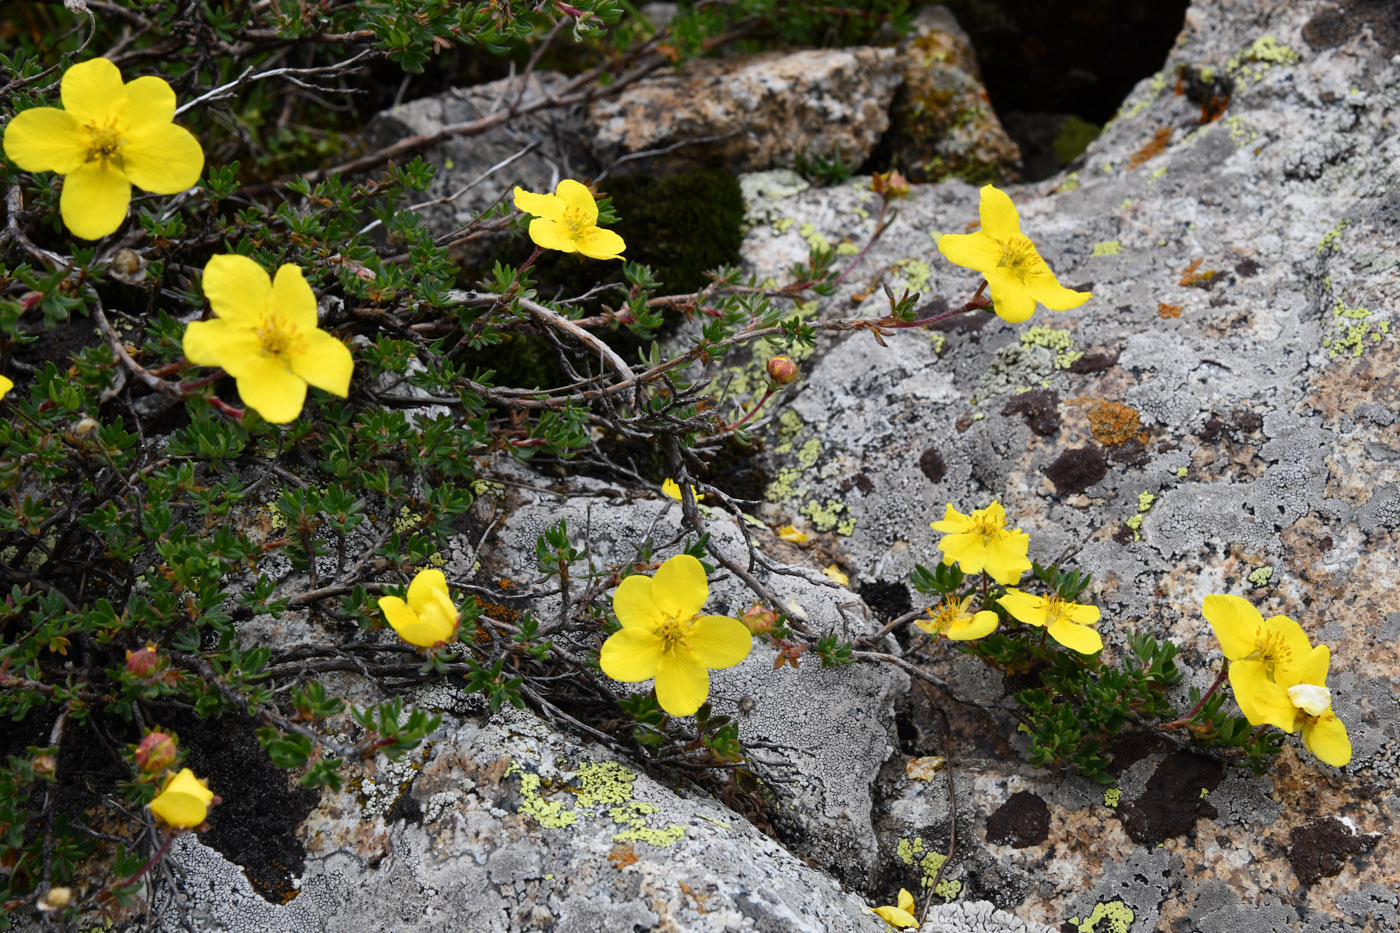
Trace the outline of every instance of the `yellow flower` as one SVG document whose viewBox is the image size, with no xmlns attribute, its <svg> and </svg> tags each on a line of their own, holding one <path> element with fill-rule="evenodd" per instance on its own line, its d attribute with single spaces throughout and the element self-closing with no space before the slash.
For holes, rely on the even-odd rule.
<svg viewBox="0 0 1400 933">
<path fill-rule="evenodd" d="M 708 584 L 700 561 L 685 553 L 666 560 L 652 577 L 634 575 L 626 577 L 616 589 L 612 604 L 622 628 L 607 639 L 600 652 L 600 666 L 605 674 L 621 682 L 640 682 L 654 677 L 657 700 L 664 711 L 677 716 L 691 716 L 705 701 L 710 690 L 708 670 L 732 667 L 745 659 L 752 648 L 752 633 L 734 618 L 699 615 L 708 597 Z"/>
<path fill-rule="evenodd" d="M 242 401 L 270 423 L 285 424 L 298 417 L 303 407 L 308 383 L 339 397 L 346 397 L 354 363 L 349 349 L 334 336 L 317 328 L 317 301 L 299 266 L 282 264 L 273 281 L 258 263 L 242 255 L 214 255 L 204 268 L 203 289 L 216 318 L 188 324 L 183 339 L 183 352 L 190 361 L 200 365 L 221 367 L 235 378 Z"/>
<path fill-rule="evenodd" d="M 672 479 L 668 478 L 663 481 L 662 488 L 663 494 L 676 501 L 681 501 L 681 491 L 679 485 Z M 704 497 L 696 491 L 695 487 L 691 485 L 690 490 L 696 502 L 702 501 Z"/>
<path fill-rule="evenodd" d="M 0 375 L 0 399 L 3 399 L 14 386 L 13 381 L 2 375 Z"/>
<path fill-rule="evenodd" d="M 981 610 L 974 614 L 968 611 L 973 599 L 972 595 L 961 600 L 947 596 L 937 610 L 929 608 L 930 618 L 914 621 L 916 626 L 927 633 L 936 636 L 941 635 L 952 640 L 975 640 L 992 632 L 998 626 L 998 615 L 990 610 Z"/>
<path fill-rule="evenodd" d="M 410 583 L 407 603 L 395 596 L 381 597 L 377 602 L 389 623 L 404 641 L 419 647 L 431 647 L 437 643 L 452 640 L 458 625 L 459 613 L 450 596 L 444 574 L 440 570 L 428 569 L 418 573 Z"/>
<path fill-rule="evenodd" d="M 529 236 L 537 246 L 569 253 L 577 252 L 590 258 L 604 260 L 624 258 L 620 255 L 626 248 L 623 240 L 617 233 L 596 227 L 598 211 L 594 197 L 587 187 L 571 178 L 559 181 L 554 194 L 539 194 L 526 191 L 517 186 L 513 189 L 516 209 L 535 216 L 529 226 Z"/>
<path fill-rule="evenodd" d="M 3 142 L 6 157 L 27 172 L 53 171 L 65 176 L 60 199 L 60 213 L 66 227 L 78 238 L 97 239 L 117 230 L 127 215 L 132 185 L 157 194 L 176 194 L 197 184 L 205 160 L 199 142 L 184 128 L 174 125 L 175 94 L 165 80 L 147 75 L 124 84 L 117 66 L 100 57 L 73 66 L 63 76 L 60 92 L 63 108 L 35 107 L 18 113 L 6 127 Z"/>
<path fill-rule="evenodd" d="M 1029 536 L 1018 529 L 1006 530 L 1006 512 L 995 500 L 988 508 L 974 511 L 970 516 L 958 512 L 951 504 L 947 505 L 944 519 L 930 524 L 931 528 L 945 534 L 938 547 L 944 552 L 943 563 L 950 565 L 956 561 L 964 573 L 974 574 L 985 570 L 996 582 L 1007 585 L 1016 583 L 1033 566 L 1028 558 Z"/>
<path fill-rule="evenodd" d="M 802 532 L 794 526 L 790 524 L 782 527 L 777 533 L 777 537 L 785 541 L 792 543 L 804 543 L 809 540 L 809 536 Z"/>
<path fill-rule="evenodd" d="M 1013 588 L 997 601 L 1017 620 L 1036 627 L 1044 626 L 1050 636 L 1062 645 L 1082 654 L 1092 654 L 1103 649 L 1102 637 L 1092 628 L 1100 619 L 1100 611 L 1097 607 L 1070 602 L 1055 595 L 1045 597 L 1029 594 Z"/>
<path fill-rule="evenodd" d="M 1301 727 L 1303 743 L 1312 754 L 1325 763 L 1339 767 L 1348 764 L 1352 756 L 1352 748 L 1345 725 L 1332 711 L 1330 691 L 1325 687 L 1331 652 L 1324 644 L 1314 648 L 1297 672 L 1298 682 L 1286 689 L 1289 700 L 1295 708 L 1296 718 L 1291 733 Z"/>
<path fill-rule="evenodd" d="M 1003 192 L 988 184 L 981 189 L 980 206 L 981 229 L 970 234 L 947 234 L 939 239 L 938 248 L 950 262 L 981 272 L 987 282 L 995 313 L 1008 322 L 1019 323 L 1031 317 L 1037 301 L 1052 310 L 1069 310 L 1081 305 L 1091 297 L 1090 292 L 1077 292 L 1061 286 L 1030 240 L 1021 234 L 1019 218 L 1012 200 Z"/>
<path fill-rule="evenodd" d="M 1325 677 L 1327 648 L 1323 645 L 1314 650 L 1298 623 L 1284 615 L 1264 619 L 1254 606 L 1240 596 L 1210 595 L 1203 600 L 1203 612 L 1230 663 L 1228 675 L 1237 703 L 1248 721 L 1255 726 L 1269 724 L 1288 732 L 1295 731 L 1296 708 L 1287 693 L 1287 688 L 1299 683 L 1303 671 L 1315 671 L 1320 657 Z"/>
<path fill-rule="evenodd" d="M 883 906 L 875 908 L 874 912 L 894 928 L 915 928 L 919 926 L 919 922 L 914 915 L 915 903 L 913 896 L 905 889 L 901 889 L 899 893 L 896 906 Z"/>
<path fill-rule="evenodd" d="M 822 573 L 829 579 L 841 586 L 847 586 L 849 583 L 849 577 L 839 569 L 838 565 L 834 563 L 823 569 Z"/>
<path fill-rule="evenodd" d="M 148 805 L 153 815 L 170 827 L 181 829 L 197 827 L 206 820 L 209 805 L 214 796 L 204 780 L 196 778 L 190 769 L 184 768 L 166 782 L 162 790 Z"/>
</svg>

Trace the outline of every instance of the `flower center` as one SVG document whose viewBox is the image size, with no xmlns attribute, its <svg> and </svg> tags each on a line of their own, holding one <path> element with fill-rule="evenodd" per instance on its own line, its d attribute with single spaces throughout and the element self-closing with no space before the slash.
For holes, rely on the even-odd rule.
<svg viewBox="0 0 1400 933">
<path fill-rule="evenodd" d="M 1002 247 L 1002 252 L 998 267 L 1007 269 L 1023 282 L 1032 270 L 1037 256 L 1033 243 L 1026 237 L 1017 235 L 1005 240 L 998 241 Z"/>
<path fill-rule="evenodd" d="M 940 634 L 946 634 L 953 624 L 964 617 L 963 602 L 950 597 L 946 597 L 936 611 L 930 607 L 929 627 Z"/>
<path fill-rule="evenodd" d="M 1058 596 L 1054 595 L 1047 598 L 1046 620 L 1045 624 L 1047 628 L 1061 620 L 1070 622 L 1070 603 Z"/>
<path fill-rule="evenodd" d="M 126 141 L 116 127 L 111 125 L 100 127 L 89 123 L 84 128 L 88 136 L 87 153 L 86 161 L 102 160 L 103 161 L 120 160 L 122 150 Z"/>
<path fill-rule="evenodd" d="M 654 631 L 656 635 L 662 642 L 664 654 L 677 650 L 688 650 L 687 637 L 691 627 L 689 620 L 682 621 L 667 616 Z"/>
<path fill-rule="evenodd" d="M 298 327 L 286 321 L 274 313 L 264 317 L 255 331 L 264 355 L 276 356 L 286 362 L 289 357 L 297 355 L 304 350 L 306 342 Z"/>
<path fill-rule="evenodd" d="M 563 218 L 571 239 L 578 240 L 594 225 L 581 210 L 569 207 L 564 210 Z"/>
<path fill-rule="evenodd" d="M 979 535 L 984 545 L 989 544 L 994 540 L 1001 536 L 1005 526 L 1005 520 L 998 521 L 987 511 L 973 514 L 973 533 Z"/>
<path fill-rule="evenodd" d="M 1267 678 L 1274 681 L 1276 668 L 1287 666 L 1292 660 L 1291 651 L 1287 645 L 1282 633 L 1268 631 L 1260 627 L 1256 632 L 1255 650 L 1252 654 L 1263 664 Z"/>
</svg>

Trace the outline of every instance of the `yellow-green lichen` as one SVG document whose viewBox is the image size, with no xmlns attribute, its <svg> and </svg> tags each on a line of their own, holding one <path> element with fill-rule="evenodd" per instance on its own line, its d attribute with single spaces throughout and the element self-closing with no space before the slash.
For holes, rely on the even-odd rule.
<svg viewBox="0 0 1400 933">
<path fill-rule="evenodd" d="M 1227 72 L 1239 79 L 1247 79 L 1258 83 L 1270 68 L 1277 66 L 1287 66 L 1295 64 L 1300 60 L 1300 56 L 1294 49 L 1277 41 L 1273 36 L 1265 35 L 1256 40 L 1251 46 L 1237 53 L 1228 60 L 1226 67 Z"/>
<path fill-rule="evenodd" d="M 819 438 L 814 437 L 804 443 L 797 453 L 797 461 L 803 469 L 809 469 L 817 463 L 821 455 L 821 444 Z"/>
<path fill-rule="evenodd" d="M 1267 565 L 1257 568 L 1248 575 L 1248 579 L 1251 584 L 1256 587 L 1263 587 L 1267 585 L 1273 576 L 1274 570 L 1272 566 Z"/>
<path fill-rule="evenodd" d="M 1120 802 L 1122 793 L 1120 788 L 1109 788 L 1104 791 L 1104 806 L 1111 808 L 1117 808 Z"/>
<path fill-rule="evenodd" d="M 1125 198 L 1120 204 L 1120 210 L 1126 210 L 1132 206 L 1133 202 L 1130 198 Z"/>
<path fill-rule="evenodd" d="M 505 772 L 505 776 L 520 775 L 520 793 L 523 801 L 517 808 L 517 812 L 533 819 L 543 827 L 553 829 L 562 829 L 575 825 L 579 817 L 575 810 L 565 810 L 563 800 L 546 800 L 539 794 L 542 783 L 541 775 L 523 771 L 516 762 L 512 762 Z"/>
<path fill-rule="evenodd" d="M 1068 173 L 1060 184 L 1058 190 L 1061 191 L 1071 191 L 1080 188 L 1079 175 L 1079 171 Z"/>
<path fill-rule="evenodd" d="M 1241 148 L 1255 141 L 1259 137 L 1259 132 L 1236 115 L 1232 115 L 1222 121 L 1228 129 L 1232 141 L 1237 147 Z"/>
<path fill-rule="evenodd" d="M 805 221 L 799 228 L 799 236 L 806 242 L 811 250 L 819 252 L 826 252 L 832 250 L 832 245 L 829 239 L 818 232 L 814 224 Z"/>
<path fill-rule="evenodd" d="M 808 502 L 798 512 L 809 519 L 816 530 L 822 532 L 828 532 L 836 529 L 839 521 L 839 515 L 846 511 L 846 505 L 837 499 L 829 499 L 824 503 L 819 503 L 815 500 Z"/>
<path fill-rule="evenodd" d="M 781 235 L 791 228 L 795 222 L 795 218 L 781 218 L 772 222 L 771 226 L 775 235 Z"/>
<path fill-rule="evenodd" d="M 929 333 L 929 340 L 935 355 L 941 355 L 945 348 L 947 343 L 947 339 L 945 335 L 940 333 Z"/>
<path fill-rule="evenodd" d="M 674 823 L 662 828 L 647 826 L 647 818 L 660 811 L 655 804 L 633 799 L 634 773 L 616 762 L 581 762 L 573 772 L 577 785 L 565 788 L 574 795 L 574 807 L 566 809 L 564 800 L 545 800 L 541 795 L 542 779 L 540 775 L 524 771 L 515 761 L 506 769 L 506 775 L 520 775 L 522 801 L 516 812 L 530 817 L 545 828 L 560 829 L 576 826 L 580 813 L 595 815 L 597 810 L 605 807 L 607 816 L 622 830 L 611 837 L 613 842 L 642 842 L 657 846 L 667 846 L 685 837 L 684 827 Z M 555 764 L 562 769 L 566 764 L 561 760 Z"/>
<path fill-rule="evenodd" d="M 1350 223 L 1349 219 L 1341 218 L 1320 240 L 1316 249 L 1316 255 L 1321 256 L 1330 251 L 1337 248 L 1343 231 Z"/>
<path fill-rule="evenodd" d="M 791 408 L 786 408 L 779 416 L 777 420 L 778 432 L 778 442 L 773 449 L 777 453 L 790 453 L 796 440 L 804 428 L 804 423 L 798 414 Z"/>
<path fill-rule="evenodd" d="M 844 241 L 836 245 L 835 250 L 835 255 L 840 256 L 853 256 L 859 254 L 859 248 L 855 244 L 848 241 Z"/>
<path fill-rule="evenodd" d="M 1132 516 L 1125 521 L 1125 525 L 1133 531 L 1133 540 L 1137 541 L 1141 540 L 1141 528 L 1143 520 L 1142 514 L 1137 514 Z"/>
<path fill-rule="evenodd" d="M 1138 513 L 1145 513 L 1149 510 L 1157 498 L 1155 494 L 1147 491 L 1144 491 L 1138 494 Z"/>
<path fill-rule="evenodd" d="M 1204 66 L 1199 69 L 1198 75 L 1201 81 L 1206 84 L 1213 84 L 1216 74 L 1214 68 L 1209 66 Z"/>
<path fill-rule="evenodd" d="M 1116 240 L 1096 242 L 1093 247 L 1090 258 L 1117 255 L 1122 252 L 1122 246 L 1120 242 Z"/>
<path fill-rule="evenodd" d="M 838 523 L 836 527 L 836 533 L 841 536 L 850 536 L 853 532 L 857 523 L 857 518 L 854 516 L 850 516 Z"/>
<path fill-rule="evenodd" d="M 1187 466 L 1183 466 L 1176 469 L 1176 474 L 1178 478 L 1185 478 L 1188 474 L 1189 471 Z"/>
<path fill-rule="evenodd" d="M 891 271 L 900 276 L 909 290 L 915 292 L 922 292 L 925 288 L 931 273 L 931 269 L 929 263 L 912 258 L 907 258 L 896 261 L 891 268 Z"/>
<path fill-rule="evenodd" d="M 1082 357 L 1082 352 L 1077 350 L 1070 331 L 1066 329 L 1057 329 L 1044 325 L 1037 325 L 1029 328 L 1021 334 L 1020 341 L 1023 347 L 1043 347 L 1050 350 L 1054 353 L 1053 367 L 1058 370 L 1066 370 Z"/>
<path fill-rule="evenodd" d="M 1167 86 L 1167 80 L 1165 72 L 1160 72 L 1154 75 L 1149 89 L 1149 93 L 1132 104 L 1120 110 L 1118 119 L 1130 119 L 1138 115 L 1165 91 Z"/>
<path fill-rule="evenodd" d="M 633 842 L 641 842 L 660 847 L 668 846 L 685 838 L 685 828 L 678 824 L 671 824 L 664 828 L 651 828 L 646 825 L 646 818 L 658 812 L 659 808 L 655 805 L 647 802 L 630 801 L 624 804 L 610 809 L 607 814 L 617 824 L 628 828 L 613 835 L 611 840 L 618 843 Z"/>
<path fill-rule="evenodd" d="M 768 485 L 765 490 L 765 497 L 768 501 L 776 503 L 785 503 L 805 495 L 810 488 L 809 484 L 801 481 L 803 470 L 795 467 L 781 468 L 774 479 Z"/>
<path fill-rule="evenodd" d="M 1070 923 L 1076 926 L 1079 933 L 1128 933 L 1136 915 L 1121 899 L 1097 904 L 1090 916 L 1081 922 L 1077 917 L 1071 918 Z M 1098 925 L 1107 920 L 1107 925 L 1101 930 Z"/>
<path fill-rule="evenodd" d="M 1328 350 L 1329 358 L 1334 360 L 1346 356 L 1359 357 L 1367 347 L 1367 338 L 1374 344 L 1379 342 L 1389 333 L 1390 321 L 1383 319 L 1373 319 L 1373 311 L 1363 307 L 1348 308 L 1341 299 L 1336 299 L 1332 313 L 1333 319 L 1329 330 L 1321 345 Z"/>
</svg>

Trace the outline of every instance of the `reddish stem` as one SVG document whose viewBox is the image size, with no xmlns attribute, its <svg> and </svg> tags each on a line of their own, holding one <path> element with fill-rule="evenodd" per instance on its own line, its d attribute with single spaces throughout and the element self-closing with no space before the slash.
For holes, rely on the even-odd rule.
<svg viewBox="0 0 1400 933">
<path fill-rule="evenodd" d="M 776 384 L 770 382 L 766 392 L 763 396 L 740 420 L 721 429 L 721 433 L 732 431 L 737 429 L 750 420 L 763 406 L 766 402 L 774 393 L 777 388 Z"/>
<path fill-rule="evenodd" d="M 988 307 L 991 303 L 991 299 L 982 295 L 987 286 L 985 279 L 978 288 L 971 300 L 959 308 L 929 317 L 907 322 L 883 323 L 879 326 L 893 329 L 926 326 L 938 323 L 963 313 Z"/>
<path fill-rule="evenodd" d="M 839 287 L 849 275 L 863 259 L 872 246 L 877 242 L 887 227 L 884 220 L 889 204 L 889 200 L 882 200 L 880 211 L 877 217 L 876 228 L 868 242 L 864 245 L 848 266 L 833 283 L 833 288 Z"/>
</svg>

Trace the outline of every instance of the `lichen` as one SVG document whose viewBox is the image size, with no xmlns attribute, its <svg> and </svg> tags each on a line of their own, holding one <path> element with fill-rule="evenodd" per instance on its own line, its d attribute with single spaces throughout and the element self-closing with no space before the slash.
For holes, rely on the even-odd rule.
<svg viewBox="0 0 1400 933">
<path fill-rule="evenodd" d="M 819 438 L 813 437 L 804 443 L 797 453 L 797 461 L 803 469 L 809 469 L 817 463 L 821 455 L 821 443 Z"/>
<path fill-rule="evenodd" d="M 1138 511 L 1140 514 L 1148 511 L 1157 498 L 1155 494 L 1147 491 L 1144 491 L 1138 494 Z"/>
<path fill-rule="evenodd" d="M 1259 132 L 1237 115 L 1233 115 L 1226 118 L 1223 122 L 1228 129 L 1232 141 L 1239 149 L 1258 139 Z"/>
<path fill-rule="evenodd" d="M 1076 190 L 1080 187 L 1079 174 L 1076 170 L 1066 175 L 1058 187 L 1059 192 Z"/>
<path fill-rule="evenodd" d="M 1142 437 L 1142 427 L 1140 413 L 1130 406 L 1109 400 L 1097 399 L 1090 404 L 1088 415 L 1091 432 L 1096 441 L 1106 446 L 1117 446 Z"/>
<path fill-rule="evenodd" d="M 945 335 L 940 333 L 929 333 L 929 338 L 931 346 L 935 355 L 941 355 L 945 348 L 947 343 L 947 339 Z"/>
<path fill-rule="evenodd" d="M 633 799 L 634 773 L 616 762 L 581 762 L 573 773 L 578 786 L 566 787 L 574 796 L 574 808 L 565 809 L 565 800 L 545 800 L 540 793 L 542 781 L 541 775 L 524 771 L 516 762 L 512 762 L 505 775 L 520 775 L 522 803 L 516 811 L 532 818 L 545 828 L 562 829 L 577 825 L 580 813 L 594 815 L 599 808 L 607 807 L 606 814 L 622 830 L 612 836 L 612 841 L 619 843 L 641 842 L 657 846 L 667 846 L 685 837 L 684 827 L 673 823 L 663 828 L 649 827 L 646 819 L 660 811 L 655 804 Z M 560 769 L 565 766 L 562 760 L 555 763 Z"/>
<path fill-rule="evenodd" d="M 815 529 L 821 532 L 827 532 L 836 529 L 839 522 L 839 515 L 846 511 L 846 505 L 837 499 L 829 499 L 824 503 L 818 503 L 815 499 L 807 503 L 800 509 L 799 514 L 808 517 Z"/>
<path fill-rule="evenodd" d="M 1257 588 L 1266 586 L 1273 576 L 1274 570 L 1273 566 L 1266 565 L 1257 568 L 1248 575 L 1248 579 L 1251 584 Z"/>
<path fill-rule="evenodd" d="M 1043 325 L 1036 325 L 1021 333 L 1020 341 L 1023 347 L 1043 347 L 1054 352 L 1053 368 L 1059 370 L 1068 370 L 1083 354 L 1075 348 L 1074 342 L 1070 331 L 1066 329 L 1056 329 Z"/>
<path fill-rule="evenodd" d="M 525 772 L 514 760 L 506 770 L 505 775 L 510 776 L 516 774 L 520 775 L 520 793 L 523 801 L 517 808 L 517 812 L 533 819 L 543 827 L 554 829 L 563 829 L 577 824 L 578 814 L 575 810 L 565 810 L 563 800 L 545 800 L 540 794 L 542 780 L 539 774 Z"/>
<path fill-rule="evenodd" d="M 833 248 L 829 239 L 817 231 L 815 225 L 809 222 L 804 222 L 799 229 L 799 235 L 808 245 L 812 251 L 821 252 L 829 252 Z"/>
<path fill-rule="evenodd" d="M 1337 249 L 1342 233 L 1350 223 L 1349 219 L 1341 218 L 1320 240 L 1316 249 L 1316 255 L 1321 256 L 1333 249 Z"/>
<path fill-rule="evenodd" d="M 1373 319 L 1373 311 L 1363 307 L 1347 307 L 1340 298 L 1334 303 L 1330 328 L 1322 343 L 1323 348 L 1327 349 L 1329 358 L 1335 360 L 1344 356 L 1359 357 L 1366 350 L 1368 338 L 1373 344 L 1379 342 L 1389 333 L 1390 321 L 1383 319 Z"/>
<path fill-rule="evenodd" d="M 1166 72 L 1158 72 L 1152 79 L 1148 94 L 1119 111 L 1118 119 L 1130 119 L 1138 115 L 1144 110 L 1166 90 L 1167 84 Z"/>
<path fill-rule="evenodd" d="M 1123 791 L 1119 788 L 1109 788 L 1104 791 L 1104 806 L 1111 808 L 1117 808 L 1120 802 Z"/>
<path fill-rule="evenodd" d="M 1081 922 L 1077 918 L 1071 918 L 1070 923 L 1076 926 L 1080 933 L 1128 933 L 1135 916 L 1134 912 L 1121 899 L 1097 904 L 1089 917 Z M 1101 931 L 1097 925 L 1106 920 L 1108 925 Z"/>
<path fill-rule="evenodd" d="M 1122 252 L 1122 244 L 1117 240 L 1110 240 L 1096 242 L 1093 247 L 1091 254 L 1091 258 L 1117 255 Z"/>
<path fill-rule="evenodd" d="M 853 256 L 859 254 L 859 248 L 853 243 L 848 241 L 844 241 L 836 245 L 835 250 L 835 255 L 840 256 Z"/>
<path fill-rule="evenodd" d="M 1277 41 L 1273 36 L 1265 35 L 1256 40 L 1247 48 L 1237 53 L 1229 59 L 1226 65 L 1226 71 L 1240 79 L 1247 79 L 1256 82 L 1260 81 L 1268 70 L 1276 66 L 1290 66 L 1300 61 L 1300 56 L 1294 49 Z"/>
<path fill-rule="evenodd" d="M 1176 469 L 1176 474 L 1178 478 L 1183 478 L 1187 477 L 1189 470 L 1187 466 L 1183 466 Z"/>
<path fill-rule="evenodd" d="M 810 487 L 807 483 L 801 481 L 803 470 L 795 467 L 780 468 L 777 475 L 768 485 L 765 490 L 765 497 L 768 501 L 781 504 L 799 498 L 807 493 Z"/>
<path fill-rule="evenodd" d="M 920 292 L 924 291 L 931 273 L 931 269 L 929 263 L 912 258 L 905 258 L 894 263 L 891 270 L 903 279 L 907 288 L 912 292 Z"/>
</svg>

